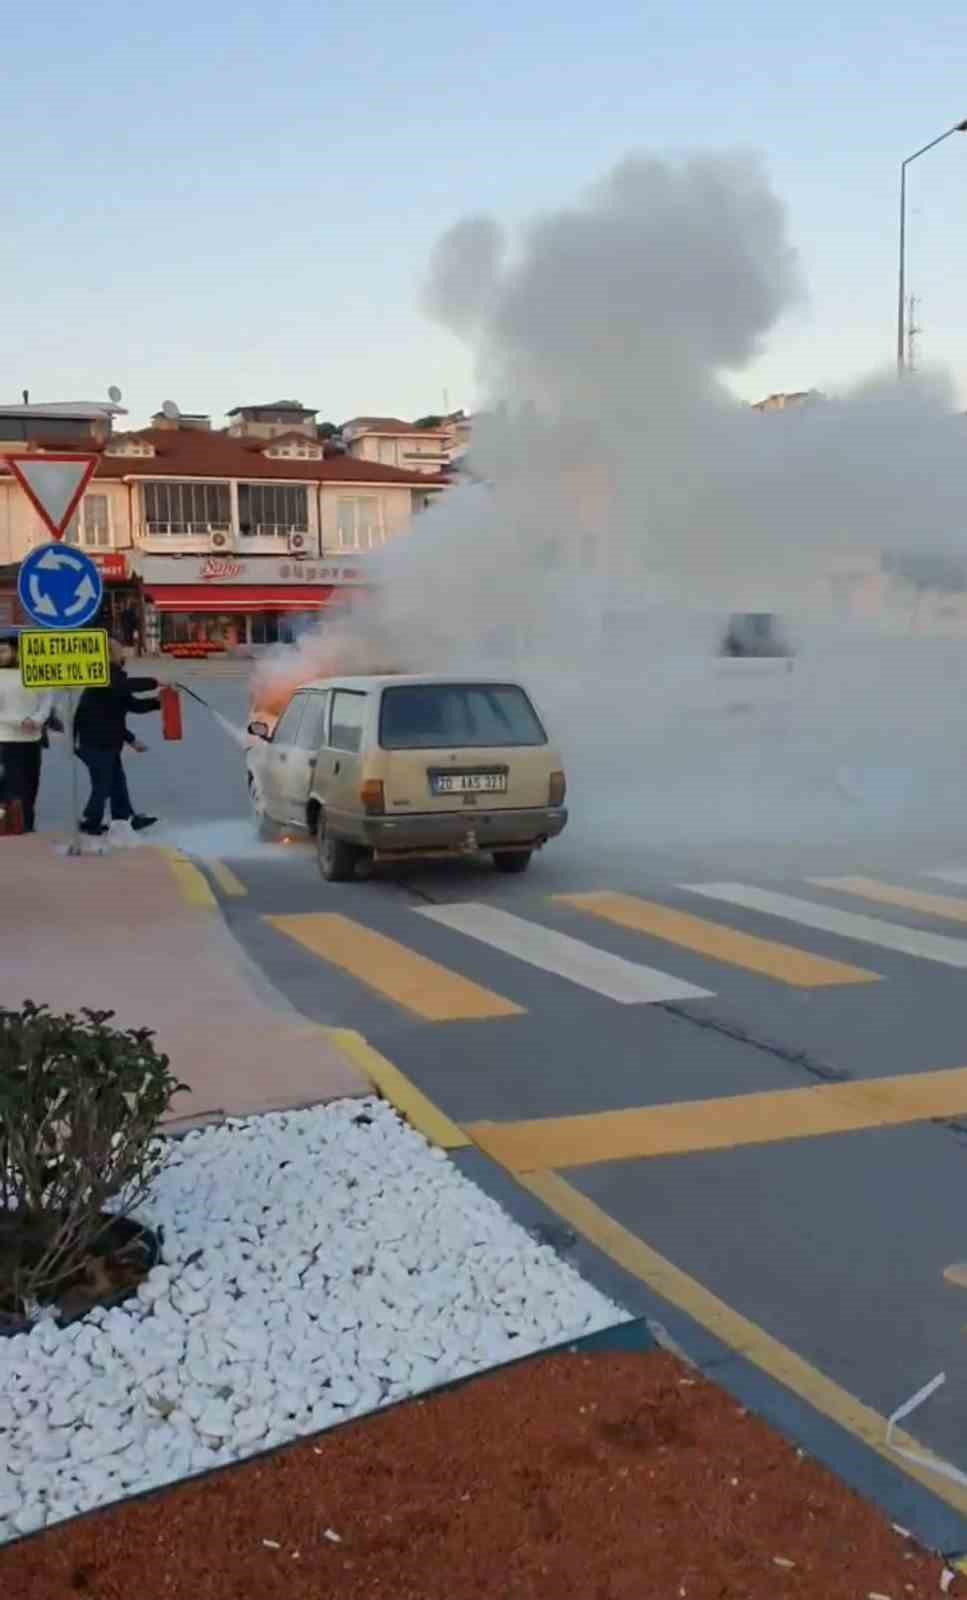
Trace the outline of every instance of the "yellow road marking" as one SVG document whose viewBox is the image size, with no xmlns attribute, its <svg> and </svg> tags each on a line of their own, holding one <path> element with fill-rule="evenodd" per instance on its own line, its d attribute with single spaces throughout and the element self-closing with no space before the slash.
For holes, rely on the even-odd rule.
<svg viewBox="0 0 967 1600">
<path fill-rule="evenodd" d="M 877 974 L 737 930 L 685 912 L 616 892 L 598 892 L 554 896 L 556 900 L 626 929 L 656 937 L 721 962 L 756 972 L 793 986 L 805 988 L 858 984 L 879 981 Z"/>
<path fill-rule="evenodd" d="M 418 1016 L 433 1021 L 489 1019 L 522 1014 L 522 1008 L 403 945 L 340 914 L 330 913 L 269 916 L 267 920 L 272 926 L 324 960 L 336 966 Z"/>
<path fill-rule="evenodd" d="M 950 1070 L 629 1109 L 509 1123 L 478 1122 L 468 1127 L 475 1142 L 498 1162 L 517 1173 L 627 1159 L 658 1157 L 837 1134 L 967 1114 L 967 1067 Z"/>
<path fill-rule="evenodd" d="M 203 873 L 179 851 L 168 847 L 158 846 L 168 865 L 177 885 L 180 895 L 185 902 L 199 909 L 212 910 L 218 909 L 216 899 Z"/>
<path fill-rule="evenodd" d="M 711 1332 L 716 1338 L 867 1446 L 896 1469 L 913 1479 L 962 1514 L 967 1514 L 967 1489 L 915 1463 L 899 1458 L 885 1443 L 887 1421 L 750 1320 L 740 1314 L 637 1237 L 554 1173 L 537 1171 L 521 1181 L 525 1187 L 611 1259 Z M 892 1439 L 897 1446 L 936 1461 L 937 1457 L 906 1433 L 896 1428 Z"/>
<path fill-rule="evenodd" d="M 471 1143 L 468 1135 L 438 1108 L 397 1068 L 369 1044 L 362 1035 L 352 1029 L 326 1029 L 328 1037 L 368 1077 L 380 1094 L 398 1110 L 406 1120 L 432 1143 L 446 1150 L 465 1148 Z"/>
<path fill-rule="evenodd" d="M 247 895 L 246 887 L 228 866 L 217 858 L 211 858 L 207 863 L 209 871 L 223 893 L 229 897 L 242 897 Z"/>
<path fill-rule="evenodd" d="M 871 901 L 923 913 L 945 919 L 967 923 L 967 899 L 908 889 L 861 876 L 849 876 L 837 878 L 816 878 L 808 880 L 817 886 L 861 897 Z"/>
</svg>

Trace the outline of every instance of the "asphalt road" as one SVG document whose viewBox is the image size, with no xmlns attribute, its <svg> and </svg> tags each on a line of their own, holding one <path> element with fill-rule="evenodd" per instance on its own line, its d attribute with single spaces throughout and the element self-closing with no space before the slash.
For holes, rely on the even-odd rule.
<svg viewBox="0 0 967 1600">
<path fill-rule="evenodd" d="M 704 828 L 661 832 L 648 824 L 662 776 L 636 789 L 598 760 L 574 764 L 573 826 L 518 879 L 504 879 L 483 862 L 379 871 L 364 883 L 324 885 L 305 845 L 258 845 L 246 820 L 241 754 L 201 708 L 188 707 L 184 743 L 164 746 L 153 722 L 150 754 L 130 761 L 137 806 L 164 817 L 159 837 L 189 851 L 210 875 L 234 934 L 282 992 L 311 1018 L 357 1030 L 514 1174 L 559 1173 L 567 1187 L 721 1302 L 874 1412 L 886 1415 L 941 1369 L 949 1381 L 908 1426 L 934 1450 L 967 1471 L 967 1289 L 945 1279 L 945 1270 L 967 1258 L 967 826 L 931 832 L 921 821 L 783 842 L 780 829 L 716 828 L 714 785 Z M 63 753 L 53 753 L 46 768 L 40 823 L 56 825 L 68 801 Z M 243 682 L 194 682 L 235 721 L 245 718 Z"/>
</svg>

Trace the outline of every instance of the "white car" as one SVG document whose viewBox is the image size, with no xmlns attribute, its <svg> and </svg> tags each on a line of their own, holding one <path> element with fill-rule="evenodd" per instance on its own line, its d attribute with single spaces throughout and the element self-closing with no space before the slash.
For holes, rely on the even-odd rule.
<svg viewBox="0 0 967 1600">
<path fill-rule="evenodd" d="M 489 850 L 499 871 L 521 873 L 535 852 L 567 825 L 565 774 L 530 696 L 519 683 L 432 675 L 392 675 L 318 680 L 299 689 L 272 729 L 259 720 L 248 725 L 253 744 L 247 755 L 249 793 L 255 819 L 263 834 L 281 830 L 315 836 L 322 876 L 333 882 L 353 877 L 358 861 L 466 855 Z"/>
</svg>

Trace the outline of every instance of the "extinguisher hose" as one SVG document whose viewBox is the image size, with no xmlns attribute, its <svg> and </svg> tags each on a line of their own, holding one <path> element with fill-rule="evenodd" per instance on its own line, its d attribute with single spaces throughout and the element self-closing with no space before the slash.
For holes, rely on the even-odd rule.
<svg viewBox="0 0 967 1600">
<path fill-rule="evenodd" d="M 174 686 L 201 704 L 207 709 L 211 710 L 210 704 L 194 691 L 184 684 L 175 680 Z"/>
<path fill-rule="evenodd" d="M 245 730 L 237 726 L 213 707 L 202 697 L 182 683 L 175 681 L 174 687 L 183 691 L 207 709 L 226 733 L 240 748 L 245 749 L 247 737 Z"/>
</svg>

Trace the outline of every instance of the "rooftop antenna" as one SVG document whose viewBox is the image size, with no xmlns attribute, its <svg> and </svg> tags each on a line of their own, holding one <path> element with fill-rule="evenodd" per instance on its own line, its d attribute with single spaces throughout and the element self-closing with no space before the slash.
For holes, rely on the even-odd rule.
<svg viewBox="0 0 967 1600">
<path fill-rule="evenodd" d="M 116 405 L 121 403 L 122 397 L 122 390 L 116 385 L 112 384 L 108 389 L 108 397 L 111 403 Z"/>
<path fill-rule="evenodd" d="M 161 410 L 166 419 L 173 421 L 178 419 L 181 414 L 180 409 L 176 402 L 170 399 L 167 399 L 163 402 Z"/>
<path fill-rule="evenodd" d="M 25 406 L 29 405 L 29 389 L 23 389 L 22 392 L 23 404 Z"/>
</svg>

